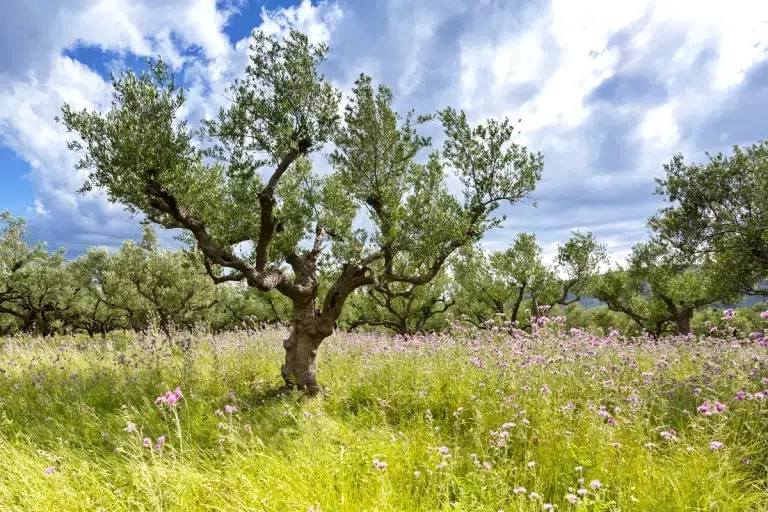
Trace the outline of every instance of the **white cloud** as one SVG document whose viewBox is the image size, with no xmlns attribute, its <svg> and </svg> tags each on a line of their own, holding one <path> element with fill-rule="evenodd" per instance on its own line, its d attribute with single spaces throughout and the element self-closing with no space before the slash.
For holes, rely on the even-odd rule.
<svg viewBox="0 0 768 512">
<path fill-rule="evenodd" d="M 474 122 L 490 116 L 522 118 L 520 142 L 545 153 L 545 177 L 537 191 L 538 211 L 526 206 L 504 210 L 510 217 L 507 230 L 492 234 L 485 242 L 491 246 L 506 246 L 518 230 L 533 230 L 550 255 L 571 229 L 591 229 L 622 258 L 632 244 L 645 236 L 644 220 L 659 204 L 652 195 L 653 179 L 673 153 L 701 154 L 696 132 L 713 114 L 732 108 L 734 91 L 741 87 L 746 72 L 765 59 L 768 46 L 768 3 L 756 0 L 709 1 L 667 0 L 617 3 L 606 0 L 533 2 L 399 0 L 356 3 L 304 0 L 288 8 L 261 11 L 261 29 L 281 36 L 292 26 L 308 34 L 314 42 L 330 42 L 331 50 L 326 76 L 346 93 L 362 70 L 394 88 L 398 109 L 426 112 L 449 105 L 465 108 Z M 82 178 L 72 171 L 76 157 L 65 149 L 66 134 L 51 121 L 65 100 L 77 108 L 107 106 L 109 89 L 101 75 L 62 54 L 76 45 L 91 45 L 116 52 L 122 57 L 163 55 L 182 74 L 188 87 L 188 101 L 182 114 L 194 124 L 226 105 L 225 88 L 235 78 L 241 76 L 247 63 L 248 39 L 229 41 L 225 25 L 243 2 L 206 0 L 63 0 L 51 6 L 44 0 L 30 0 L 0 6 L 0 40 L 17 51 L 0 59 L 0 139 L 30 163 L 37 201 L 30 209 L 37 212 L 39 225 L 65 240 L 67 228 L 81 230 L 83 239 L 113 232 L 115 240 L 134 229 L 136 224 L 100 194 L 75 195 Z M 610 79 L 617 88 L 612 97 L 603 89 Z M 52 226 L 63 218 L 75 219 L 59 229 Z M 731 134 L 723 132 L 722 145 L 732 144 Z"/>
</svg>

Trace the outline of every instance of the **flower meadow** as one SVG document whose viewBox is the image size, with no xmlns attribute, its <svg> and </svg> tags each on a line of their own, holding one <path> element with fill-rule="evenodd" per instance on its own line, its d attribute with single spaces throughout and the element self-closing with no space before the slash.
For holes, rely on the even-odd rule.
<svg viewBox="0 0 768 512">
<path fill-rule="evenodd" d="M 455 329 L 449 334 L 395 339 L 379 335 L 337 333 L 319 348 L 317 377 L 326 390 L 316 398 L 280 390 L 283 329 L 252 332 L 116 335 L 101 342 L 78 337 L 4 339 L 0 355 L 0 510 L 368 511 L 711 510 L 768 510 L 768 331 L 741 338 L 627 338 L 615 331 L 607 336 L 560 329 L 552 321 L 533 334 Z"/>
</svg>

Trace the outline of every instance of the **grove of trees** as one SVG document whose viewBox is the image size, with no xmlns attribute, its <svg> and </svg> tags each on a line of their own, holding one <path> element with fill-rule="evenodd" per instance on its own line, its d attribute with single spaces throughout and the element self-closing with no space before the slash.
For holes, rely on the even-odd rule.
<svg viewBox="0 0 768 512">
<path fill-rule="evenodd" d="M 637 245 L 624 265 L 609 265 L 606 249 L 591 233 L 573 232 L 548 265 L 533 234 L 521 233 L 502 251 L 487 251 L 479 241 L 505 221 L 496 209 L 530 196 L 543 172 L 543 156 L 515 142 L 511 121 L 491 119 L 472 126 L 464 113 L 450 108 L 420 115 L 395 111 L 392 90 L 361 74 L 342 110 L 340 93 L 320 74 L 328 49 L 294 30 L 284 40 L 255 32 L 244 78 L 231 84 L 231 104 L 193 130 L 178 116 L 186 97 L 161 59 L 139 76 L 129 70 L 113 78 L 113 102 L 108 112 L 76 111 L 64 104 L 61 121 L 74 136 L 69 148 L 81 155 L 78 168 L 88 171 L 83 191 L 97 188 L 148 222 L 140 244 L 128 240 L 115 252 L 93 247 L 74 260 L 41 244 L 29 245 L 24 221 L 4 212 L 0 242 L 0 332 L 48 334 L 75 332 L 104 336 L 117 329 L 141 330 L 155 324 L 167 332 L 204 324 L 215 330 L 283 323 L 290 327 L 281 374 L 287 384 L 311 393 L 320 390 L 314 373 L 317 349 L 336 329 L 380 329 L 403 335 L 448 329 L 457 322 L 476 329 L 535 330 L 542 318 L 565 312 L 569 327 L 641 329 L 652 335 L 685 334 L 699 328 L 694 317 L 713 305 L 734 303 L 745 294 L 768 294 L 768 142 L 734 150 L 733 156 L 716 155 L 704 164 L 685 164 L 682 155 L 673 157 L 657 190 L 669 203 L 648 221 L 650 239 Z M 161 248 L 151 225 L 176 232 L 183 249 Z M 332 172 L 320 173 L 312 166 L 324 149 Z M 437 146 L 425 135 L 428 124 L 442 129 L 442 143 Z M 598 299 L 604 306 L 587 311 L 578 304 L 584 298 Z M 448 189 L 449 172 L 462 187 L 460 197 Z"/>
</svg>

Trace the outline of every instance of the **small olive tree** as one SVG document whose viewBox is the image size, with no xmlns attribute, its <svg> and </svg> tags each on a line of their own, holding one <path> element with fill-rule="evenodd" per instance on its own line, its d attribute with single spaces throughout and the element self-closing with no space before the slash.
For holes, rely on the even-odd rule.
<svg viewBox="0 0 768 512">
<path fill-rule="evenodd" d="M 245 77 L 231 85 L 231 104 L 196 131 L 178 117 L 185 98 L 162 61 L 151 64 L 150 72 L 138 76 L 129 71 L 113 79 L 113 104 L 107 113 L 76 111 L 64 104 L 63 125 L 80 136 L 69 145 L 83 156 L 77 167 L 90 170 L 84 189 L 103 188 L 110 199 L 166 228 L 182 229 L 203 255 L 209 274 L 216 283 L 242 280 L 262 291 L 276 290 L 293 301 L 293 330 L 284 344 L 286 355 L 281 374 L 288 385 L 313 393 L 319 391 L 315 374 L 315 356 L 320 343 L 331 334 L 348 296 L 358 287 L 390 283 L 419 286 L 435 278 L 449 255 L 501 224 L 503 219 L 492 214 L 503 201 L 513 203 L 530 194 L 541 177 L 542 157 L 511 141 L 513 128 L 509 121 L 490 120 L 472 129 L 464 114 L 449 108 L 429 117 L 400 116 L 392 109 L 392 92 L 384 86 L 375 87 L 367 76 L 359 77 L 342 117 L 339 112 L 340 95 L 319 72 L 329 48 L 309 43 L 307 37 L 294 30 L 282 41 L 257 31 L 253 37 Z M 432 142 L 417 132 L 416 125 L 437 120 L 443 125 L 445 144 L 419 161 L 419 156 Z M 322 175 L 313 172 L 308 157 L 332 141 L 335 148 L 329 158 L 335 172 Z M 335 277 L 323 297 L 319 296 L 318 266 L 322 253 L 327 255 Z M 448 192 L 444 172 L 452 168 L 464 188 L 463 202 Z M 368 228 L 353 228 L 353 220 L 360 218 Z M 405 264 L 418 260 L 416 269 Z"/>
</svg>

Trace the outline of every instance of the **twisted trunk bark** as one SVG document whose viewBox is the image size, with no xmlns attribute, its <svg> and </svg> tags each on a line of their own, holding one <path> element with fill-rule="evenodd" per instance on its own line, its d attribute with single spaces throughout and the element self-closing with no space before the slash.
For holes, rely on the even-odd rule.
<svg viewBox="0 0 768 512">
<path fill-rule="evenodd" d="M 282 366 L 281 373 L 286 385 L 291 388 L 296 388 L 309 394 L 315 394 L 321 391 L 316 379 L 315 366 L 317 350 L 325 336 L 304 332 L 298 326 L 294 326 L 289 337 L 283 343 L 286 352 L 284 365 Z"/>
<path fill-rule="evenodd" d="M 677 335 L 688 335 L 691 331 L 691 315 L 685 314 L 685 313 L 675 320 Z"/>
<path fill-rule="evenodd" d="M 284 341 L 283 345 L 286 352 L 284 364 L 281 369 L 281 374 L 288 388 L 295 388 L 312 395 L 318 393 L 321 389 L 317 383 L 315 368 L 317 350 L 323 340 L 333 334 L 333 328 L 321 320 L 315 306 L 316 301 L 313 293 L 312 296 L 298 300 L 294 300 L 294 325 L 288 338 Z"/>
</svg>

